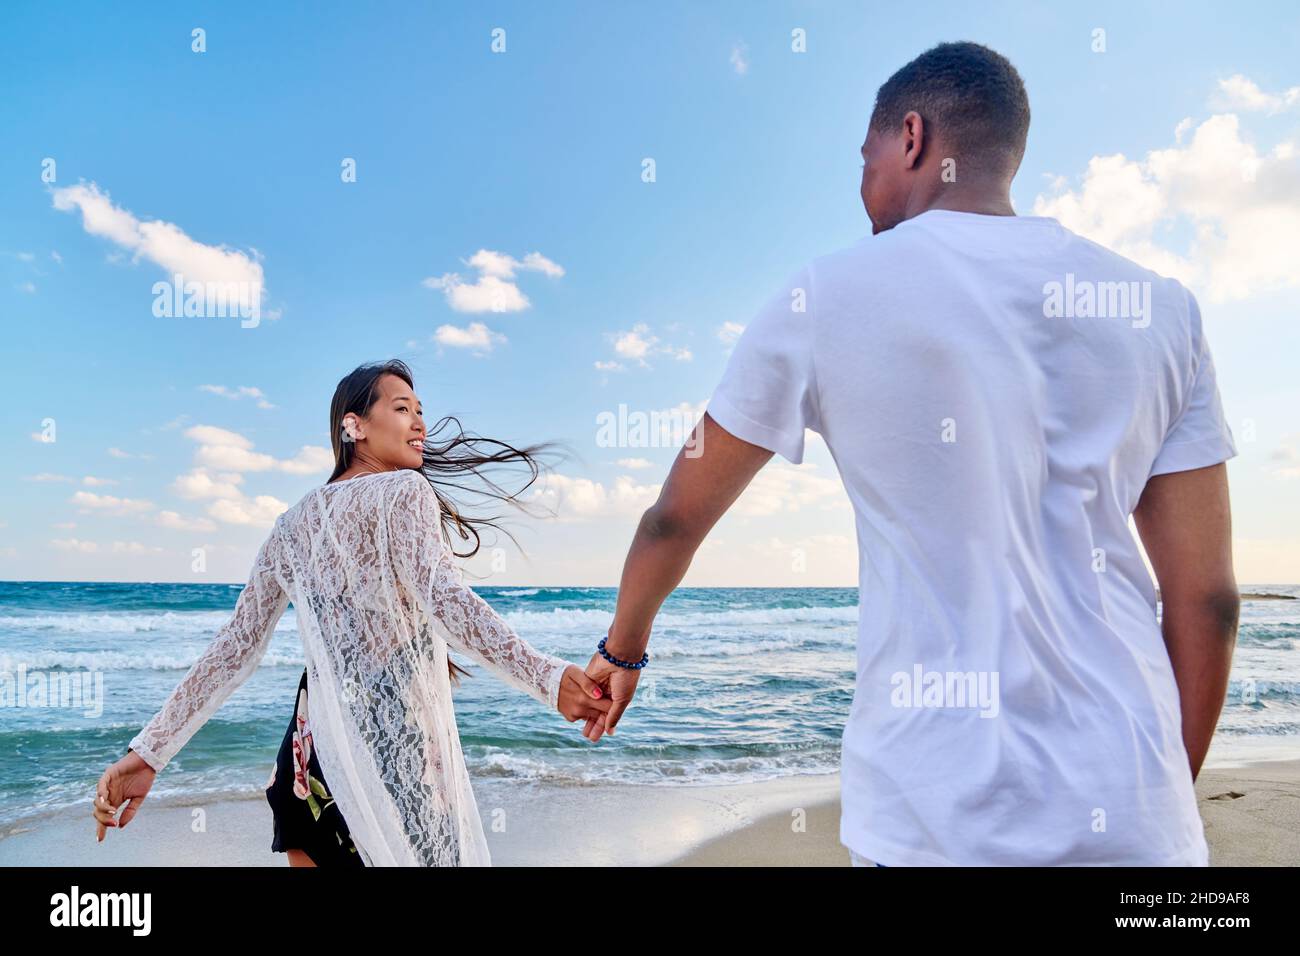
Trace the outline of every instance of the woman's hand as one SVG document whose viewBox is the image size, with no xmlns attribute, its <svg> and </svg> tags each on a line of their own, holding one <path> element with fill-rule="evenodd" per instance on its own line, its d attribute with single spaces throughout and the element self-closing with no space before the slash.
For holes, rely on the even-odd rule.
<svg viewBox="0 0 1300 956">
<path fill-rule="evenodd" d="M 592 658 L 585 672 L 587 678 L 596 682 L 604 689 L 610 705 L 607 713 L 600 720 L 589 719 L 583 735 L 598 741 L 603 733 L 613 734 L 622 715 L 634 697 L 641 672 L 640 668 L 626 668 L 617 666 L 607 661 L 597 652 Z"/>
<path fill-rule="evenodd" d="M 97 822 L 97 842 L 103 842 L 107 827 L 124 827 L 132 819 L 155 779 L 157 773 L 135 751 L 131 751 L 106 770 L 98 782 L 93 814 Z M 130 801 L 119 820 L 114 819 L 117 811 L 126 801 Z"/>
<path fill-rule="evenodd" d="M 583 734 L 590 739 L 598 739 L 599 733 L 592 737 L 592 726 L 599 725 L 603 731 L 604 717 L 610 707 L 610 701 L 598 683 L 587 676 L 580 666 L 570 664 L 565 670 L 561 681 L 557 702 L 557 709 L 570 723 L 583 718 L 586 722 Z"/>
</svg>

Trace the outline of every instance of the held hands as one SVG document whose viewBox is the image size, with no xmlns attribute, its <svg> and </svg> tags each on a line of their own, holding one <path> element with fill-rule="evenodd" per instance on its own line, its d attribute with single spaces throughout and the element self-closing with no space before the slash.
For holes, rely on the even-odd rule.
<svg viewBox="0 0 1300 956">
<path fill-rule="evenodd" d="M 584 720 L 583 736 L 596 743 L 606 732 L 612 734 L 623 712 L 631 702 L 639 679 L 640 669 L 630 669 L 611 664 L 598 651 L 592 658 L 584 672 L 575 665 L 568 665 L 562 679 L 556 708 L 571 722 L 580 719 Z"/>
<path fill-rule="evenodd" d="M 597 726 L 603 728 L 607 712 L 612 708 L 609 696 L 597 681 L 593 680 L 576 665 L 570 664 L 564 671 L 560 685 L 557 702 L 557 710 L 571 723 L 580 719 L 586 720 L 583 735 L 594 741 L 600 736 L 592 737 L 593 728 Z"/>
<path fill-rule="evenodd" d="M 595 719 L 588 719 L 583 735 L 596 742 L 605 733 L 613 734 L 622 714 L 634 697 L 641 670 L 621 667 L 607 661 L 598 651 L 591 659 L 587 667 L 585 676 L 599 684 L 609 700 L 608 712 Z"/>
<path fill-rule="evenodd" d="M 97 842 L 103 842 L 107 827 L 123 828 L 134 816 L 156 777 L 156 772 L 135 751 L 130 751 L 106 770 L 97 783 L 93 814 L 97 822 Z M 120 819 L 114 819 L 118 809 L 129 801 Z"/>
</svg>

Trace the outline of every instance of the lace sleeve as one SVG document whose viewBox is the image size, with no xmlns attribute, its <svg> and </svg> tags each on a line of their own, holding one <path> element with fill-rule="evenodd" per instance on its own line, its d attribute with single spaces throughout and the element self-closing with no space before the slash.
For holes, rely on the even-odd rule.
<svg viewBox="0 0 1300 956">
<path fill-rule="evenodd" d="M 276 624 L 290 600 L 276 578 L 276 556 L 279 546 L 279 520 L 259 550 L 248 582 L 238 597 L 232 617 L 217 633 L 213 641 L 196 661 L 156 715 L 128 745 L 156 771 L 160 771 L 208 719 L 215 713 L 230 694 L 252 674 L 265 654 Z"/>
<path fill-rule="evenodd" d="M 394 564 L 400 583 L 413 595 L 422 612 L 442 623 L 454 647 L 490 669 L 500 680 L 526 693 L 555 711 L 560 683 L 569 661 L 542 653 L 520 638 L 486 601 L 463 582 L 451 552 L 442 536 L 439 519 L 440 511 L 435 492 L 423 474 L 412 470 L 409 478 L 403 479 L 391 502 L 387 523 Z"/>
</svg>

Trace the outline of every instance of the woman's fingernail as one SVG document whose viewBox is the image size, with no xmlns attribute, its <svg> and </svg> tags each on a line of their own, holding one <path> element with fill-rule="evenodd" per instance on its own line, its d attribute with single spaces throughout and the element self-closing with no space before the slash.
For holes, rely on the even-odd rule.
<svg viewBox="0 0 1300 956">
<path fill-rule="evenodd" d="M 601 691 L 598 687 L 593 690 L 593 696 L 597 698 L 601 697 Z"/>
</svg>

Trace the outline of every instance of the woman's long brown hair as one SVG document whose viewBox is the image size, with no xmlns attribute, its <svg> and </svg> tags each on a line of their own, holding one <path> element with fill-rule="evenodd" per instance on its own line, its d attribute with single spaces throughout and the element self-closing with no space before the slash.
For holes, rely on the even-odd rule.
<svg viewBox="0 0 1300 956">
<path fill-rule="evenodd" d="M 473 557 L 483 544 L 479 529 L 489 527 L 503 532 L 518 544 L 511 532 L 495 523 L 501 516 L 469 517 L 439 486 L 457 489 L 483 499 L 506 502 L 527 514 L 531 514 L 518 496 L 535 482 L 542 470 L 550 466 L 543 460 L 553 455 L 558 459 L 565 457 L 562 444 L 549 442 L 517 448 L 505 442 L 467 433 L 454 416 L 446 415 L 427 431 L 421 471 L 432 487 L 440 505 L 444 539 L 450 541 L 453 530 L 463 542 L 473 540 L 473 547 L 464 554 L 453 550 L 457 557 Z M 338 383 L 330 408 L 330 434 L 336 464 L 328 481 L 334 481 L 353 464 L 356 443 L 344 439 L 342 421 L 349 412 L 365 418 L 380 395 L 378 384 L 383 375 L 397 375 L 414 391 L 412 370 L 399 359 L 359 365 Z M 485 466 L 521 466 L 527 473 L 527 479 L 516 491 L 508 491 L 483 470 Z M 454 684 L 469 673 L 448 659 L 449 675 Z M 448 427 L 450 437 L 440 442 L 436 437 Z M 442 475 L 458 480 L 443 482 Z M 460 483 L 468 478 L 470 485 Z"/>
</svg>

